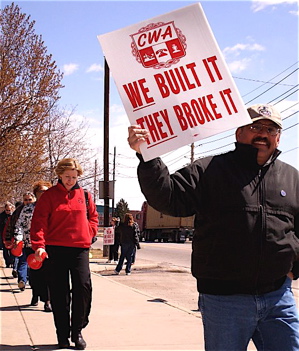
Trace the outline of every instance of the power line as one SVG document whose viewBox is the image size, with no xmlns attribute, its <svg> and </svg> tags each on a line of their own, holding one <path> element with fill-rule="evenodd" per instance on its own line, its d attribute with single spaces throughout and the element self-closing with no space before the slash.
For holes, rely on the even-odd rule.
<svg viewBox="0 0 299 351">
<path fill-rule="evenodd" d="M 297 93 L 298 89 L 294 92 L 293 92 L 282 99 L 278 101 L 273 105 L 275 105 L 284 100 L 295 93 L 296 91 Z"/>
<path fill-rule="evenodd" d="M 268 102 L 269 104 L 276 100 L 277 99 L 291 91 L 293 89 L 297 87 L 298 87 L 299 84 L 298 84 L 294 86 L 293 87 L 277 97 L 272 100 Z M 298 89 L 296 90 L 289 95 L 284 98 L 284 99 L 298 91 Z M 274 104 L 278 104 L 281 100 L 276 103 Z"/>
<path fill-rule="evenodd" d="M 298 64 L 299 61 L 297 61 L 297 62 L 293 64 L 275 76 L 268 81 L 262 83 L 265 83 L 256 88 L 241 97 L 244 97 L 259 89 L 263 86 L 267 84 L 277 84 L 272 82 L 271 81 L 276 78 L 282 74 L 287 71 L 294 66 Z M 232 78 L 247 80 L 249 81 L 262 82 L 262 81 L 250 79 L 238 77 L 234 77 Z M 285 84 L 280 84 L 283 85 L 287 85 Z"/>
<path fill-rule="evenodd" d="M 284 121 L 289 118 L 298 113 L 299 111 L 298 110 L 296 111 L 283 119 L 283 121 Z M 286 130 L 285 128 L 284 130 Z"/>
<path fill-rule="evenodd" d="M 288 130 L 298 125 L 299 123 L 298 121 L 296 124 L 295 122 L 295 124 L 284 129 L 284 131 Z"/>
<path fill-rule="evenodd" d="M 271 87 L 267 89 L 262 93 L 245 103 L 246 105 L 251 102 L 257 98 L 261 96 L 267 92 L 272 89 L 287 78 L 293 74 L 297 71 L 298 71 L 299 68 L 296 68 L 296 69 L 276 83 Z"/>
</svg>

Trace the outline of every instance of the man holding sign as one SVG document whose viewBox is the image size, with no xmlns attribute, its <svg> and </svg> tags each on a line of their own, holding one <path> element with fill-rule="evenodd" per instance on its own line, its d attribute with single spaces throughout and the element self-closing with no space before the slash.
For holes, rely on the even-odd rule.
<svg viewBox="0 0 299 351">
<path fill-rule="evenodd" d="M 149 138 L 149 131 L 136 125 L 129 127 L 128 141 L 140 160 L 138 175 L 141 189 L 149 204 L 159 211 L 172 216 L 195 216 L 192 258 L 192 274 L 197 279 L 204 329 L 206 350 L 246 350 L 251 338 L 258 350 L 277 350 L 292 351 L 299 350 L 299 318 L 291 288 L 291 281 L 299 277 L 299 174 L 296 169 L 278 159 L 280 152 L 278 148 L 282 126 L 281 114 L 270 105 L 255 105 L 247 109 L 252 123 L 236 128 L 236 149 L 220 155 L 202 158 L 170 175 L 167 168 L 159 157 L 145 162 L 140 152 L 140 146 Z"/>
</svg>

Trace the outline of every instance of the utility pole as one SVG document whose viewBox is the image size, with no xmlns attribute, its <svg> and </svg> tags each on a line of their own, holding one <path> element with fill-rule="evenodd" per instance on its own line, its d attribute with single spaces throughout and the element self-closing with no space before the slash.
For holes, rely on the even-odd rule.
<svg viewBox="0 0 299 351">
<path fill-rule="evenodd" d="M 114 192 L 112 200 L 112 208 L 113 216 L 115 215 L 114 211 L 115 207 L 115 201 L 114 203 L 115 193 L 115 168 L 116 152 L 116 148 L 114 145 L 114 150 L 113 165 L 113 186 Z"/>
<path fill-rule="evenodd" d="M 94 202 L 96 205 L 97 193 L 97 167 L 98 169 L 97 162 L 97 158 L 95 161 L 94 177 Z"/>
<path fill-rule="evenodd" d="M 109 227 L 109 103 L 110 81 L 110 69 L 105 58 L 104 77 L 104 139 L 103 137 L 104 143 L 104 156 L 103 160 L 104 164 L 104 227 Z M 103 257 L 109 257 L 109 246 L 104 244 L 103 249 Z"/>
</svg>

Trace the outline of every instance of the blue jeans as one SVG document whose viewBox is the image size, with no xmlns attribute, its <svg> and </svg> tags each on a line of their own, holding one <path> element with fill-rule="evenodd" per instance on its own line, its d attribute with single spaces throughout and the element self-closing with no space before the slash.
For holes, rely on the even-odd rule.
<svg viewBox="0 0 299 351">
<path fill-rule="evenodd" d="M 119 261 L 117 266 L 115 270 L 118 272 L 121 272 L 123 265 L 125 257 L 127 261 L 126 268 L 126 273 L 130 273 L 131 271 L 132 260 L 132 256 L 135 245 L 134 243 L 122 243 L 121 246 L 121 253 Z"/>
<path fill-rule="evenodd" d="M 246 350 L 251 339 L 252 339 L 258 351 L 299 351 L 299 319 L 294 297 L 291 288 L 291 279 L 287 277 L 285 282 L 281 288 L 275 291 L 261 295 L 218 295 L 200 294 L 200 306 L 202 314 L 204 330 L 205 348 L 208 351 L 239 351 Z"/>
<path fill-rule="evenodd" d="M 26 284 L 27 283 L 28 273 L 27 256 L 25 251 L 23 248 L 22 254 L 21 256 L 17 258 L 17 268 L 18 278 L 18 282 L 22 281 Z"/>
<path fill-rule="evenodd" d="M 12 255 L 14 257 L 13 260 L 13 270 L 17 271 L 17 270 L 19 259 L 18 257 L 15 257 Z"/>
</svg>

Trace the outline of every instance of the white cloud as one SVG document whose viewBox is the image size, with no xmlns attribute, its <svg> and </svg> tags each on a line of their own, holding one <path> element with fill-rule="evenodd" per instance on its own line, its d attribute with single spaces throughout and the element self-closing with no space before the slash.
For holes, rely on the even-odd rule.
<svg viewBox="0 0 299 351">
<path fill-rule="evenodd" d="M 236 74 L 241 72 L 247 69 L 250 64 L 252 60 L 249 58 L 244 58 L 244 59 L 233 61 L 228 63 L 228 66 L 231 72 L 232 73 Z"/>
<path fill-rule="evenodd" d="M 249 51 L 253 52 L 260 51 L 264 51 L 265 49 L 262 45 L 255 43 L 253 44 L 237 44 L 232 47 L 228 47 L 224 48 L 223 52 L 225 56 L 233 54 L 233 55 L 238 56 L 239 56 L 242 51 Z"/>
<path fill-rule="evenodd" d="M 71 75 L 72 74 L 79 69 L 79 65 L 74 63 L 71 63 L 63 65 L 63 71 L 65 76 Z"/>
<path fill-rule="evenodd" d="M 100 72 L 104 71 L 104 69 L 102 65 L 101 64 L 97 64 L 95 63 L 91 65 L 91 67 L 90 65 L 86 71 L 87 73 L 94 72 Z"/>
<path fill-rule="evenodd" d="M 298 3 L 298 0 L 252 0 L 252 5 L 251 7 L 254 13 L 260 11 L 269 6 L 273 6 L 281 4 L 294 4 Z"/>
<path fill-rule="evenodd" d="M 238 43 L 233 46 L 224 48 L 223 51 L 224 56 L 229 68 L 232 73 L 239 73 L 247 69 L 250 65 L 256 58 L 256 53 L 258 53 L 265 50 L 265 47 L 257 43 L 254 43 L 252 38 L 247 38 L 251 43 Z"/>
<path fill-rule="evenodd" d="M 298 10 L 296 11 L 290 11 L 288 12 L 292 15 L 299 16 L 299 11 Z"/>
</svg>

